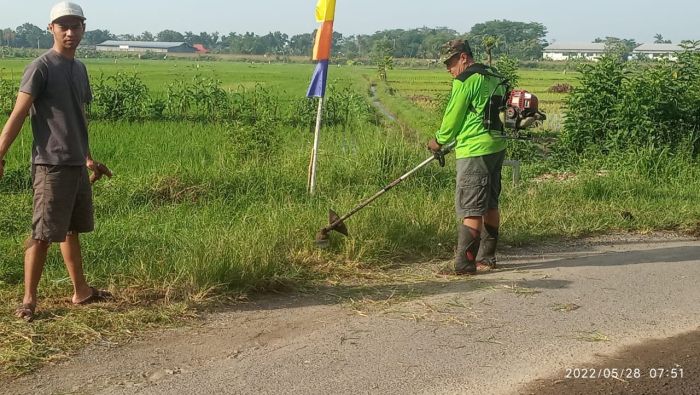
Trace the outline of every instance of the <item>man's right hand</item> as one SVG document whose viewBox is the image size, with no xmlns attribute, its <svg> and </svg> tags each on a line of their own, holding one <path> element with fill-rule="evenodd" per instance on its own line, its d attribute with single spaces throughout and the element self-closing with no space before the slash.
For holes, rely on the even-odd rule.
<svg viewBox="0 0 700 395">
<path fill-rule="evenodd" d="M 434 153 L 439 152 L 442 146 L 443 145 L 439 144 L 435 138 L 433 138 L 428 142 L 427 146 L 428 150 L 429 150 Z"/>
<path fill-rule="evenodd" d="M 93 184 L 104 176 L 111 178 L 113 174 L 109 168 L 105 165 L 99 162 L 91 160 L 87 160 L 87 165 L 88 169 L 92 170 L 93 174 L 90 177 L 90 183 Z"/>
</svg>

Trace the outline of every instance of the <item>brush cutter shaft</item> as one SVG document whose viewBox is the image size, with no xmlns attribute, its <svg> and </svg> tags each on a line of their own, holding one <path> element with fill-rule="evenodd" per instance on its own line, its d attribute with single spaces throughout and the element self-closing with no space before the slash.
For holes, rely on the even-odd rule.
<svg viewBox="0 0 700 395">
<path fill-rule="evenodd" d="M 328 231 L 333 230 L 336 226 L 368 205 L 382 195 L 405 180 L 419 170 L 434 160 L 438 159 L 449 153 L 455 147 L 455 142 L 450 143 L 450 144 L 443 146 L 441 150 L 425 160 L 414 168 L 392 182 L 372 196 L 361 203 L 346 214 L 323 229 Z"/>
</svg>

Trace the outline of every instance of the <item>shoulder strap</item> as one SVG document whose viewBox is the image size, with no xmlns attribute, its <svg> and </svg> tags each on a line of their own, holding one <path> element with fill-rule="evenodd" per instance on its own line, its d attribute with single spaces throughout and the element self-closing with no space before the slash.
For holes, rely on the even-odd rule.
<svg viewBox="0 0 700 395">
<path fill-rule="evenodd" d="M 496 92 L 499 87 L 504 86 L 507 92 L 510 88 L 510 81 L 504 76 L 495 71 L 493 68 L 479 63 L 474 63 L 462 73 L 455 78 L 463 82 L 475 74 L 479 74 L 488 77 L 492 77 L 500 79 L 489 96 L 489 101 L 481 113 L 483 120 L 483 124 L 486 130 L 504 131 L 504 126 L 500 118 L 501 111 L 505 108 L 506 96 L 496 95 Z M 470 111 L 477 111 L 470 105 Z"/>
<path fill-rule="evenodd" d="M 492 67 L 479 63 L 475 63 L 470 66 L 462 73 L 455 78 L 463 82 L 473 75 L 478 74 L 485 76 L 489 76 L 498 78 L 502 80 L 501 84 L 508 81 L 506 77 L 496 72 Z"/>
</svg>

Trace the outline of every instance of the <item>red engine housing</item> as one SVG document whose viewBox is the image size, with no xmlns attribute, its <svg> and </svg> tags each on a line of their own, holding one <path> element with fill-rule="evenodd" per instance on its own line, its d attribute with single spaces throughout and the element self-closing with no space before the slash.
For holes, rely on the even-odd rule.
<svg viewBox="0 0 700 395">
<path fill-rule="evenodd" d="M 527 91 L 523 90 L 513 90 L 510 94 L 507 102 L 507 106 L 517 108 L 524 115 L 534 114 L 534 113 L 538 112 L 538 100 L 536 96 Z"/>
<path fill-rule="evenodd" d="M 507 128 L 515 130 L 524 129 L 533 125 L 538 121 L 546 119 L 545 114 L 541 113 L 538 108 L 538 100 L 536 96 L 525 90 L 513 90 L 508 97 L 504 116 L 503 123 Z"/>
</svg>

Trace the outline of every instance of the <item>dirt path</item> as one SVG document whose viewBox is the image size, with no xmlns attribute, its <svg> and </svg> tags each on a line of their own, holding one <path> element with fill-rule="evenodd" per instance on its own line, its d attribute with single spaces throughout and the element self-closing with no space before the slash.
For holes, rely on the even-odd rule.
<svg viewBox="0 0 700 395">
<path fill-rule="evenodd" d="M 233 310 L 209 316 L 203 325 L 150 335 L 122 347 L 94 346 L 67 363 L 43 369 L 36 374 L 7 384 L 4 389 L 10 393 L 153 394 L 192 393 L 332 393 L 336 394 L 379 393 L 481 394 L 536 393 L 549 389 L 551 393 L 576 393 L 566 385 L 590 385 L 580 391 L 587 394 L 602 388 L 620 394 L 619 380 L 566 379 L 566 369 L 600 366 L 610 368 L 639 368 L 647 374 L 650 368 L 683 370 L 683 378 L 656 379 L 659 385 L 644 393 L 670 393 L 695 387 L 699 376 L 697 333 L 674 343 L 647 343 L 649 339 L 664 339 L 700 329 L 700 240 L 658 234 L 641 237 L 626 235 L 506 251 L 501 271 L 471 278 L 452 278 L 436 274 L 445 261 L 413 265 L 388 274 L 401 282 L 383 281 L 372 286 L 341 285 L 310 295 L 288 295 L 242 304 Z M 640 379 L 626 379 L 628 385 L 646 385 Z M 626 349 L 641 344 L 643 348 Z"/>
</svg>

